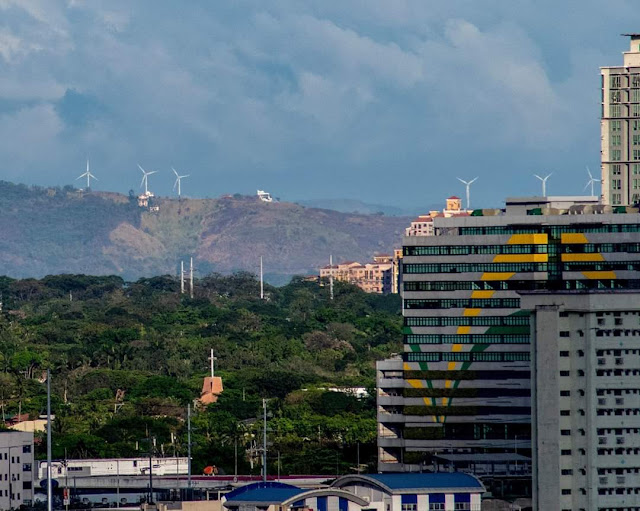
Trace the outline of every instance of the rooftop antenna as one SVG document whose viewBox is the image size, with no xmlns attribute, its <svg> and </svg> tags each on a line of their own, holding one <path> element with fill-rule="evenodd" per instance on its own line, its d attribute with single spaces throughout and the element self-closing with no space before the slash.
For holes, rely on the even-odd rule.
<svg viewBox="0 0 640 511">
<path fill-rule="evenodd" d="M 181 179 L 184 178 L 191 176 L 189 175 L 179 175 L 176 170 L 172 167 L 173 172 L 176 176 L 176 181 L 175 181 L 173 189 L 175 190 L 177 186 L 178 197 L 180 198 L 181 196 Z"/>
<path fill-rule="evenodd" d="M 47 435 L 47 471 L 46 476 L 47 485 L 46 483 L 47 493 L 47 510 L 52 511 L 53 507 L 52 478 L 52 469 L 51 465 L 52 461 L 52 449 L 51 426 L 51 374 L 50 369 L 47 369 L 47 425 L 46 429 Z"/>
<path fill-rule="evenodd" d="M 471 184 L 475 182 L 478 178 L 478 177 L 475 178 L 469 181 L 462 180 L 462 179 L 458 177 L 457 179 L 464 184 L 465 184 L 466 190 L 466 209 L 469 210 L 470 208 L 470 188 Z"/>
<path fill-rule="evenodd" d="M 184 261 L 181 261 L 180 277 L 181 293 L 182 294 L 184 294 L 185 289 L 184 282 L 184 276 L 185 272 L 184 271 Z"/>
<path fill-rule="evenodd" d="M 90 168 L 89 161 L 87 158 L 87 164 L 85 173 L 82 174 L 75 179 L 77 180 L 86 177 L 87 181 L 87 189 L 91 188 L 90 187 L 90 179 L 94 179 L 97 181 L 98 179 L 90 172 Z"/>
<path fill-rule="evenodd" d="M 586 169 L 588 173 L 590 179 L 589 180 L 584 188 L 585 191 L 590 185 L 591 187 L 591 196 L 594 196 L 594 184 L 600 182 L 600 180 L 594 178 L 591 173 L 589 168 L 587 165 Z"/>
<path fill-rule="evenodd" d="M 264 288 L 263 269 L 263 258 L 264 257 L 260 256 L 260 298 L 264 300 Z"/>
<path fill-rule="evenodd" d="M 333 270 L 332 255 L 330 255 L 330 270 L 329 274 L 330 290 L 330 300 L 334 300 L 334 295 L 333 274 Z"/>
<path fill-rule="evenodd" d="M 148 176 L 157 172 L 158 171 L 146 171 L 138 164 L 139 169 L 140 169 L 143 174 L 143 177 L 141 183 L 141 187 L 144 185 L 145 192 L 148 196 Z"/>
<path fill-rule="evenodd" d="M 542 182 L 542 196 L 545 197 L 546 197 L 546 183 L 547 179 L 554 173 L 549 173 L 548 175 L 544 177 L 544 178 L 536 174 L 533 175 Z"/>
</svg>

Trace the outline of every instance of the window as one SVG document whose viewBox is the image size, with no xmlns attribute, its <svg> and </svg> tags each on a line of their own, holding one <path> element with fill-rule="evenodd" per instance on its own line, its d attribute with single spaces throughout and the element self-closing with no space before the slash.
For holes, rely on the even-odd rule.
<svg viewBox="0 0 640 511">
<path fill-rule="evenodd" d="M 401 511 L 417 511 L 417 504 L 411 503 L 409 504 L 402 504 L 401 507 Z"/>
<path fill-rule="evenodd" d="M 571 495 L 571 489 L 562 489 L 561 493 L 563 494 L 561 495 Z"/>
<path fill-rule="evenodd" d="M 570 436 L 571 434 L 571 430 L 561 430 L 561 432 L 560 432 L 562 436 Z"/>
<path fill-rule="evenodd" d="M 560 371 L 560 376 L 562 377 L 566 377 L 570 376 L 570 371 Z"/>
<path fill-rule="evenodd" d="M 622 142 L 621 139 L 621 135 L 611 135 L 610 142 L 611 140 L 611 145 L 616 146 L 620 146 Z"/>
<path fill-rule="evenodd" d="M 622 91 L 616 90 L 614 91 L 610 91 L 610 102 L 613 103 L 617 103 L 621 102 L 622 98 Z"/>
<path fill-rule="evenodd" d="M 24 445 L 22 449 L 22 452 L 25 453 L 31 453 L 31 445 Z"/>
<path fill-rule="evenodd" d="M 561 470 L 561 475 L 572 475 L 573 473 L 572 469 L 565 469 Z"/>
<path fill-rule="evenodd" d="M 636 89 L 632 90 L 631 91 L 631 101 L 634 102 L 640 102 L 640 90 Z"/>
<path fill-rule="evenodd" d="M 612 120 L 614 121 L 610 121 L 610 126 L 611 132 L 620 132 L 621 130 L 622 121 L 618 120 Z"/>
<path fill-rule="evenodd" d="M 613 149 L 610 151 L 611 155 L 611 160 L 614 161 L 621 161 L 622 157 L 622 153 L 620 149 Z"/>
<path fill-rule="evenodd" d="M 632 164 L 631 166 L 632 174 L 635 175 L 640 175 L 640 164 Z"/>
<path fill-rule="evenodd" d="M 572 451 L 569 449 L 563 449 L 565 450 L 561 450 L 561 455 L 564 456 L 570 456 L 572 455 Z"/>
<path fill-rule="evenodd" d="M 559 354 L 560 357 L 568 357 L 570 356 L 570 352 L 568 351 L 560 351 Z"/>
<path fill-rule="evenodd" d="M 609 109 L 609 117 L 618 118 L 618 117 L 622 117 L 622 105 L 618 104 L 610 104 Z"/>
<path fill-rule="evenodd" d="M 621 86 L 621 76 L 619 75 L 611 75 L 610 78 L 610 87 L 613 88 L 620 88 Z"/>
<path fill-rule="evenodd" d="M 635 104 L 631 105 L 632 109 L 631 116 L 634 117 L 640 117 L 640 105 L 638 104 Z"/>
<path fill-rule="evenodd" d="M 568 390 L 564 390 L 560 391 L 560 396 L 565 397 L 569 397 L 571 394 L 572 393 Z"/>
<path fill-rule="evenodd" d="M 570 332 L 568 331 L 561 331 L 559 335 L 562 337 L 567 338 L 565 337 L 570 337 Z"/>
<path fill-rule="evenodd" d="M 612 167 L 612 175 L 621 175 L 621 165 L 619 164 L 613 164 Z"/>
<path fill-rule="evenodd" d="M 612 189 L 615 190 L 619 190 L 622 188 L 621 183 L 622 185 L 622 180 L 618 179 L 614 179 L 613 181 L 612 179 Z"/>
<path fill-rule="evenodd" d="M 570 410 L 561 410 L 560 413 L 561 416 L 570 416 Z"/>
</svg>

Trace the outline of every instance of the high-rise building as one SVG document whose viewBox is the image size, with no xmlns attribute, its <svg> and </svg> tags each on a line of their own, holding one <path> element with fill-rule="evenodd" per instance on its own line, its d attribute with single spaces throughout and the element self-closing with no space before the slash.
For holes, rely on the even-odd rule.
<svg viewBox="0 0 640 511">
<path fill-rule="evenodd" d="M 34 434 L 29 432 L 0 431 L 0 509 L 6 510 L 17 509 L 23 505 L 30 506 L 33 502 L 34 457 L 33 452 Z"/>
<path fill-rule="evenodd" d="M 640 291 L 572 290 L 524 292 L 521 306 L 532 311 L 532 389 L 534 465 L 533 478 L 534 508 L 547 511 L 598 510 L 640 510 Z"/>
<path fill-rule="evenodd" d="M 467 217 L 434 218 L 434 236 L 405 236 L 403 243 L 402 288 L 404 327 L 404 352 L 401 357 L 378 364 L 379 471 L 419 471 L 451 467 L 485 476 L 484 483 L 491 487 L 490 477 L 521 487 L 530 475 L 531 438 L 530 341 L 529 312 L 521 307 L 520 291 L 547 290 L 606 289 L 611 292 L 636 286 L 640 281 L 640 226 L 638 214 L 618 213 L 618 209 L 593 204 L 593 197 L 508 199 L 505 210 L 477 210 Z"/>
<path fill-rule="evenodd" d="M 630 37 L 630 50 L 623 53 L 623 65 L 601 68 L 601 151 L 602 195 L 603 203 L 609 205 L 634 205 L 640 203 L 640 34 L 624 34 Z"/>
</svg>

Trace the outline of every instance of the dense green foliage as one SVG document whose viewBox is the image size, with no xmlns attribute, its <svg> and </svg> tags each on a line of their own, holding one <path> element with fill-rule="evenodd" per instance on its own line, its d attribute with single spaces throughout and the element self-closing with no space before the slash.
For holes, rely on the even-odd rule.
<svg viewBox="0 0 640 511">
<path fill-rule="evenodd" d="M 35 416 L 44 412 L 46 399 L 42 373 L 49 367 L 52 373 L 54 420 L 52 437 L 55 457 L 100 457 L 141 455 L 148 451 L 148 436 L 155 437 L 157 452 L 186 454 L 186 406 L 199 397 L 203 377 L 207 375 L 209 350 L 213 348 L 218 359 L 215 373 L 223 377 L 225 389 L 218 403 L 193 411 L 193 449 L 195 473 L 212 464 L 232 474 L 237 446 L 239 472 L 259 473 L 262 398 L 268 398 L 270 462 L 274 472 L 279 452 L 282 473 L 342 473 L 354 468 L 359 443 L 362 463 L 374 462 L 376 421 L 374 397 L 359 399 L 347 394 L 327 390 L 334 386 L 374 388 L 375 361 L 401 349 L 399 297 L 369 295 L 352 286 L 337 283 L 334 301 L 329 300 L 327 289 L 299 279 L 281 288 L 266 287 L 266 300 L 259 300 L 259 285 L 251 274 L 237 273 L 231 276 L 212 275 L 196 281 L 194 300 L 179 294 L 179 283 L 173 277 L 157 277 L 126 283 L 118 277 L 71 275 L 48 276 L 40 280 L 15 280 L 0 277 L 3 311 L 0 315 L 0 401 L 5 418 L 20 412 Z M 115 413 L 115 398 L 118 388 L 126 393 L 120 409 Z"/>
</svg>

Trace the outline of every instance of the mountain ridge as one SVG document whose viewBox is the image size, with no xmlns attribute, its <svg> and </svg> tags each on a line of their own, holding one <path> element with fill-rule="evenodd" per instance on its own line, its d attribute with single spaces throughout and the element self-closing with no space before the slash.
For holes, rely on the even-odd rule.
<svg viewBox="0 0 640 511">
<path fill-rule="evenodd" d="M 258 273 L 260 255 L 264 258 L 265 278 L 274 283 L 285 283 L 292 275 L 316 273 L 319 267 L 327 264 L 330 254 L 338 261 L 349 259 L 367 261 L 376 253 L 389 253 L 399 243 L 410 218 L 342 213 L 325 209 L 310 208 L 289 202 L 265 203 L 254 197 L 228 196 L 216 199 L 184 199 L 156 198 L 154 202 L 159 208 L 158 213 L 137 207 L 136 198 L 112 192 L 83 191 L 69 186 L 62 188 L 44 188 L 0 182 L 0 273 L 12 277 L 41 277 L 48 274 L 81 273 L 98 275 L 115 274 L 129 280 L 161 274 L 178 274 L 179 260 L 193 256 L 199 275 L 216 272 L 248 271 Z"/>
</svg>

